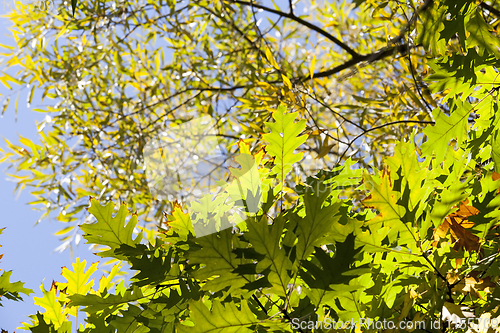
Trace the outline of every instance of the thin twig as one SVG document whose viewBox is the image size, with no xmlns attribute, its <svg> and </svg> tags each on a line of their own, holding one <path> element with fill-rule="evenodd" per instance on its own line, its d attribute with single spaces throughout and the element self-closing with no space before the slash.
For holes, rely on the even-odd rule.
<svg viewBox="0 0 500 333">
<path fill-rule="evenodd" d="M 431 115 L 433 110 L 432 108 L 422 94 L 414 72 L 413 65 L 411 59 L 411 54 L 410 49 L 408 49 L 407 54 L 411 75 L 415 84 L 415 87 L 420 97 L 424 102 L 430 113 Z M 409 31 L 409 29 L 414 21 L 414 19 L 417 15 L 418 11 L 414 13 L 411 20 L 410 20 L 406 14 L 405 10 L 402 7 L 403 14 L 405 18 L 407 21 L 407 29 L 404 30 L 400 35 L 401 40 L 405 39 L 405 34 L 408 29 Z M 410 37 L 408 36 L 407 38 L 406 45 L 410 45 Z"/>
<path fill-rule="evenodd" d="M 449 302 L 454 303 L 452 296 L 452 291 L 451 291 L 454 285 L 458 284 L 458 283 L 451 285 L 450 284 L 446 278 L 428 258 L 427 254 L 423 251 L 422 250 L 422 255 L 424 258 L 429 264 L 441 279 L 446 283 L 447 287 L 447 293 L 449 298 Z"/>
<path fill-rule="evenodd" d="M 341 161 L 347 152 L 348 150 L 356 140 L 370 132 L 378 129 L 397 124 L 406 123 L 428 124 L 430 124 L 434 125 L 435 121 L 429 121 L 409 120 L 398 120 L 400 121 L 395 121 L 376 126 L 373 127 L 369 129 L 365 129 L 362 133 L 356 136 L 349 144 L 346 148 L 343 154 L 340 156 L 339 161 Z"/>
</svg>

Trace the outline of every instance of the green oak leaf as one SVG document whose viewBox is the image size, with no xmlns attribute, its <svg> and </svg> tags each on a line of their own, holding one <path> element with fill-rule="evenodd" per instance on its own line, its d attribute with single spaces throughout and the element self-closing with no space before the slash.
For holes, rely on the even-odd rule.
<svg viewBox="0 0 500 333">
<path fill-rule="evenodd" d="M 324 176 L 319 179 L 309 176 L 304 187 L 303 185 L 303 193 L 304 208 L 300 213 L 301 216 L 294 214 L 293 217 L 296 221 L 297 225 L 295 229 L 295 233 L 298 237 L 297 244 L 297 258 L 299 261 L 305 259 L 314 252 L 314 247 L 321 246 L 332 231 L 333 225 L 341 218 L 337 213 L 342 202 L 338 201 L 330 202 L 329 198 L 332 191 L 331 185 L 324 184 Z"/>
<path fill-rule="evenodd" d="M 428 138 L 426 142 L 422 144 L 421 149 L 424 154 L 431 156 L 434 151 L 436 158 L 437 161 L 443 161 L 449 148 L 451 140 L 456 140 L 458 148 L 465 139 L 467 134 L 468 122 L 468 117 L 472 108 L 469 103 L 460 101 L 460 99 L 455 99 L 453 107 L 449 107 L 452 115 L 448 116 L 439 108 L 434 109 L 433 114 L 435 121 L 435 125 L 426 127 L 424 131 Z"/>
<path fill-rule="evenodd" d="M 86 233 L 82 236 L 87 240 L 87 243 L 108 246 L 110 249 L 96 253 L 102 257 L 113 257 L 119 259 L 126 259 L 125 255 L 120 255 L 116 253 L 117 249 L 124 244 L 131 246 L 139 244 L 142 238 L 142 232 L 133 239 L 134 229 L 138 223 L 136 214 L 134 213 L 126 225 L 125 221 L 128 215 L 128 211 L 125 204 L 122 204 L 114 216 L 113 215 L 114 204 L 110 201 L 103 207 L 96 199 L 92 198 L 90 206 L 87 210 L 96 217 L 97 222 L 90 224 L 84 224 L 79 227 Z"/>
<path fill-rule="evenodd" d="M 491 142 L 492 141 L 491 145 L 492 149 L 491 156 L 494 162 L 495 167 L 495 171 L 500 174 L 500 131 L 498 130 L 497 130 L 493 133 Z"/>
<path fill-rule="evenodd" d="M 234 242 L 238 242 L 238 240 L 232 233 L 232 229 L 224 229 L 218 233 L 212 234 L 202 237 L 196 239 L 196 243 L 201 246 L 200 250 L 187 252 L 187 257 L 190 264 L 199 264 L 203 266 L 194 272 L 193 276 L 201 280 L 207 280 L 201 290 L 220 291 L 227 288 L 229 293 L 234 292 L 238 290 L 250 281 L 239 275 L 233 272 L 238 266 L 247 262 L 249 260 L 238 259 L 236 254 L 232 251 Z"/>
<path fill-rule="evenodd" d="M 263 139 L 270 144 L 266 148 L 267 153 L 275 159 L 275 165 L 272 170 L 272 173 L 276 174 L 279 180 L 283 182 L 286 176 L 292 169 L 294 164 L 298 162 L 302 159 L 303 153 L 294 154 L 295 150 L 306 141 L 307 135 L 300 135 L 306 127 L 306 120 L 295 121 L 298 115 L 298 112 L 285 114 L 287 109 L 285 105 L 281 104 L 273 114 L 274 123 L 270 122 L 264 123 L 272 132 L 263 135 Z"/>
<path fill-rule="evenodd" d="M 69 297 L 70 301 L 69 306 L 73 307 L 76 306 L 83 306 L 85 307 L 84 311 L 91 315 L 108 308 L 113 310 L 119 309 L 126 305 L 127 303 L 137 301 L 144 297 L 142 289 L 136 286 L 133 286 L 125 291 L 123 294 L 107 294 L 103 295 L 91 294 L 82 295 L 76 294 Z"/>
<path fill-rule="evenodd" d="M 476 9 L 472 16 L 468 22 L 467 27 L 467 31 L 470 33 L 467 39 L 467 43 L 469 48 L 477 46 L 478 54 L 481 56 L 488 54 L 486 53 L 493 54 L 498 60 L 500 57 L 500 50 L 499 52 L 500 39 L 492 34 L 490 31 L 490 27 L 485 21 L 479 9 Z"/>
<path fill-rule="evenodd" d="M 286 253 L 284 248 L 280 246 L 282 233 L 284 228 L 285 219 L 281 215 L 274 220 L 273 225 L 269 225 L 266 218 L 261 218 L 260 220 L 247 222 L 248 230 L 243 237 L 250 243 L 251 243 L 255 251 L 265 256 L 257 264 L 257 273 L 261 274 L 269 268 L 268 281 L 274 286 L 269 290 L 283 296 L 288 292 L 288 284 L 291 278 L 289 272 L 292 268 L 292 263 Z"/>
<path fill-rule="evenodd" d="M 303 260 L 302 265 L 303 268 L 300 273 L 301 277 L 308 286 L 307 293 L 315 305 L 319 306 L 324 300 L 323 298 L 330 298 L 343 292 L 348 292 L 358 289 L 363 286 L 355 285 L 348 285 L 353 278 L 370 271 L 367 264 L 360 267 L 353 267 L 357 255 L 362 249 L 355 249 L 355 238 L 354 234 L 350 234 L 344 242 L 337 242 L 335 245 L 335 251 L 332 255 L 321 248 L 315 247 L 314 257 L 317 259 L 317 263 L 313 261 Z"/>
<path fill-rule="evenodd" d="M 9 282 L 12 271 L 4 271 L 0 276 L 0 297 L 4 297 L 8 299 L 18 301 L 22 301 L 22 296 L 21 298 L 20 293 L 27 295 L 33 293 L 33 290 L 23 287 L 24 283 L 19 281 L 15 282 Z M 1 302 L 0 301 L 0 306 L 3 306 Z"/>
<path fill-rule="evenodd" d="M 52 323 L 47 324 L 44 319 L 43 315 L 39 312 L 34 316 L 38 322 L 38 324 L 37 325 L 29 328 L 31 332 L 36 333 L 70 333 L 71 331 L 72 322 L 71 321 L 67 321 L 64 323 L 57 329 L 55 327 Z"/>
<path fill-rule="evenodd" d="M 201 301 L 191 302 L 189 308 L 191 312 L 191 317 L 195 323 L 193 327 L 182 325 L 177 325 L 178 332 L 201 333 L 235 333 L 256 332 L 249 327 L 257 324 L 261 321 L 257 319 L 255 314 L 251 311 L 246 301 L 242 299 L 240 309 L 233 302 L 223 304 L 218 300 L 214 300 L 210 310 L 205 303 Z"/>
<path fill-rule="evenodd" d="M 420 15 L 422 22 L 421 30 L 418 36 L 417 41 L 434 54 L 443 54 L 446 50 L 446 41 L 440 37 L 440 32 L 444 27 L 444 22 L 447 7 L 438 3 L 431 2 L 431 5 L 424 11 Z"/>
</svg>

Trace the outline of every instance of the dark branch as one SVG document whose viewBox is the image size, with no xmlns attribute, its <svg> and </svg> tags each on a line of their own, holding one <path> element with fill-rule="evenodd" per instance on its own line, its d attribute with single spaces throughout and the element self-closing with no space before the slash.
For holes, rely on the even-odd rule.
<svg viewBox="0 0 500 333">
<path fill-rule="evenodd" d="M 458 282 L 455 284 L 450 284 L 447 279 L 437 268 L 429 259 L 427 255 L 424 251 L 422 251 L 422 255 L 424 258 L 430 265 L 441 279 L 445 282 L 447 286 L 447 290 L 448 300 L 449 302 L 454 303 L 452 293 L 452 289 Z"/>
<path fill-rule="evenodd" d="M 190 87 L 185 89 L 184 91 L 206 91 L 227 92 L 242 89 L 248 88 L 253 86 L 253 84 L 250 84 L 246 85 L 238 85 L 227 87 Z"/>
<path fill-rule="evenodd" d="M 356 57 L 349 60 L 344 63 L 325 71 L 314 73 L 313 78 L 321 78 L 330 76 L 338 73 L 355 65 L 365 61 L 371 63 L 385 58 L 394 55 L 394 53 L 404 53 L 408 50 L 406 45 L 397 45 L 390 47 L 386 47 L 377 51 L 373 53 L 361 56 Z M 300 78 L 301 81 L 304 81 L 310 78 L 309 75 Z"/>
<path fill-rule="evenodd" d="M 498 17 L 500 17 L 500 11 L 491 6 L 484 2 L 483 2 L 479 4 L 480 7 L 487 10 L 494 15 Z"/>
<path fill-rule="evenodd" d="M 406 52 L 408 47 L 400 42 L 407 31 L 416 20 L 419 14 L 427 9 L 432 4 L 432 0 L 426 0 L 423 5 L 419 7 L 417 11 L 414 13 L 409 21 L 398 36 L 392 40 L 388 46 L 370 54 L 353 56 L 353 58 L 344 63 L 326 71 L 315 73 L 312 77 L 317 78 L 327 77 L 333 75 L 364 61 L 371 63 L 393 55 L 395 52 L 402 53 Z M 308 78 L 308 76 L 301 79 L 304 81 Z"/>
<path fill-rule="evenodd" d="M 415 84 L 415 87 L 420 97 L 425 104 L 428 109 L 430 115 L 431 114 L 432 114 L 433 109 L 432 108 L 427 101 L 423 96 L 415 75 L 413 65 L 412 63 L 410 50 L 408 50 L 407 53 L 407 58 L 408 58 L 411 75 Z M 403 8 L 403 14 L 405 18 L 406 18 L 408 22 L 407 27 L 410 27 L 412 23 L 413 18 L 416 17 L 415 12 L 412 18 L 412 20 L 408 20 L 406 13 Z M 403 36 L 400 34 L 402 41 L 404 38 L 404 34 Z M 410 45 L 410 41 L 408 37 L 408 42 L 407 40 L 408 45 Z"/>
<path fill-rule="evenodd" d="M 254 293 L 252 296 L 252 297 L 257 303 L 262 310 L 266 315 L 268 315 L 267 311 L 263 305 Z"/>
<path fill-rule="evenodd" d="M 250 2 L 238 0 L 227 0 L 230 2 L 246 6 L 249 6 L 261 9 L 267 12 L 275 14 L 292 20 L 297 22 L 322 35 L 339 46 L 347 52 L 354 58 L 360 57 L 359 54 L 344 43 L 329 33 L 317 26 L 296 16 L 292 13 L 287 13 L 264 6 Z"/>
<path fill-rule="evenodd" d="M 331 76 L 356 65 L 363 62 L 371 63 L 393 55 L 396 53 L 403 53 L 407 52 L 408 48 L 406 45 L 398 45 L 391 47 L 387 47 L 373 53 L 349 60 L 344 63 L 325 71 L 315 73 L 312 78 L 322 78 Z M 246 85 L 238 85 L 226 87 L 191 87 L 184 89 L 181 93 L 188 91 L 202 91 L 228 92 L 253 87 L 255 84 L 248 84 Z M 305 81 L 311 78 L 309 75 L 293 78 L 292 81 Z M 267 81 L 267 83 L 273 84 L 280 83 L 280 80 L 276 80 L 272 81 Z M 163 102 L 163 100 L 155 103 L 156 104 Z"/>
</svg>

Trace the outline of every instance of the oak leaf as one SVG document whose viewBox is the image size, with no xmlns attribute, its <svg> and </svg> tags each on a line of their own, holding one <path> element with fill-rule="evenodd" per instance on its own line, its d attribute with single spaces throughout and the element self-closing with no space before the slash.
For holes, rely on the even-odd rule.
<svg viewBox="0 0 500 333">
<path fill-rule="evenodd" d="M 479 214 L 479 210 L 472 206 L 468 205 L 468 198 L 466 200 L 460 203 L 459 210 L 448 215 L 440 226 L 434 230 L 434 235 L 435 241 L 433 245 L 436 246 L 439 240 L 446 237 L 449 230 L 450 232 L 455 250 L 464 249 L 468 251 L 479 251 L 480 243 L 480 238 L 467 230 L 473 227 L 474 223 L 468 220 L 468 217 Z"/>
</svg>

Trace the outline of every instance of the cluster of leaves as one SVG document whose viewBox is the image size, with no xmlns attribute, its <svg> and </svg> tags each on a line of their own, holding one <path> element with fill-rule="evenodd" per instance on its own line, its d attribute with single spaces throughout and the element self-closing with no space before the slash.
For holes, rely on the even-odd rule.
<svg viewBox="0 0 500 333">
<path fill-rule="evenodd" d="M 6 158 L 21 171 L 33 166 L 37 172 L 20 180 L 21 185 L 40 181 L 39 203 L 61 205 L 60 219 L 75 223 L 86 195 L 98 195 L 87 209 L 97 221 L 80 225 L 87 243 L 108 247 L 97 255 L 126 262 L 135 273 L 129 284 L 112 282 L 121 268 L 118 263 L 95 289 L 89 280 L 96 267 L 77 261 L 73 271 L 63 270 L 67 282 L 56 283 L 35 302 L 45 308 L 23 327 L 34 332 L 68 332 L 81 306 L 88 316 L 76 330 L 83 332 L 257 332 L 328 331 L 321 327 L 295 327 L 293 323 L 368 318 L 375 320 L 426 322 L 427 331 L 434 331 L 429 322 L 441 322 L 440 329 L 458 331 L 453 318 L 500 318 L 499 269 L 500 167 L 497 70 L 500 41 L 497 35 L 499 11 L 489 4 L 472 1 L 429 0 L 402 8 L 399 1 L 358 1 L 359 10 L 346 3 L 316 7 L 323 28 L 295 14 L 293 4 L 288 12 L 241 0 L 201 1 L 136 4 L 79 3 L 73 21 L 69 9 L 61 6 L 56 20 L 46 13 L 17 13 L 10 16 L 18 27 L 25 26 L 33 35 L 17 37 L 21 44 L 34 40 L 34 46 L 8 60 L 23 66 L 21 80 L 39 81 L 47 96 L 59 97 L 63 103 L 48 110 L 59 112 L 40 146 L 24 140 L 31 151 L 13 144 Z M 258 212 L 249 214 L 245 222 L 203 237 L 193 236 L 191 218 L 179 203 L 160 202 L 155 208 L 157 229 L 140 228 L 137 217 L 149 222 L 148 197 L 146 188 L 144 174 L 137 170 L 146 137 L 161 129 L 166 119 L 184 121 L 201 112 L 211 114 L 220 126 L 220 136 L 236 140 L 234 155 L 251 153 L 258 165 L 264 200 Z M 286 21 L 272 26 L 284 40 L 281 53 L 270 47 L 278 42 L 256 23 L 259 9 Z M 173 49 L 172 63 L 164 64 L 161 43 L 151 51 L 137 40 L 153 41 L 161 35 Z M 304 70 L 305 57 L 297 40 L 301 38 L 314 44 L 317 55 Z M 106 195 L 119 197 L 131 207 L 139 207 L 139 213 L 129 214 L 123 202 L 113 217 L 114 203 L 99 203 Z M 322 161 L 323 170 L 306 177 L 299 171 L 307 168 L 308 156 Z M 364 64 L 362 75 L 343 80 L 334 74 Z M 68 40 L 62 52 L 47 41 L 48 31 Z M 73 150 L 63 139 L 79 134 L 82 140 Z M 47 194 L 57 188 L 58 200 L 49 202 Z M 344 152 L 355 146 L 359 150 L 347 160 Z M 129 40 L 136 29 L 144 29 L 138 39 Z M 428 124 L 421 130 L 400 124 Z M 340 96 L 332 107 L 331 90 Z M 379 328 L 361 327 L 363 331 L 376 332 Z M 325 70 L 315 73 L 315 62 Z M 48 176 L 39 170 L 54 168 Z M 336 36 L 325 31 L 335 26 Z M 161 220 L 161 210 L 171 211 Z M 307 31 L 318 33 L 317 41 Z M 360 148 L 369 143 L 368 152 Z"/>
<path fill-rule="evenodd" d="M 430 73 L 430 69 L 423 46 L 431 42 L 414 42 L 405 37 L 414 30 L 429 35 L 424 8 L 428 4 L 410 1 L 404 9 L 398 1 L 380 2 L 337 2 L 295 1 L 272 6 L 265 2 L 233 0 L 159 1 L 70 1 L 54 0 L 54 10 L 20 10 L 9 13 L 16 46 L 6 46 L 0 80 L 9 86 L 17 84 L 27 91 L 28 105 L 42 104 L 35 110 L 47 113 L 47 117 L 39 126 L 39 143 L 21 137 L 19 142 L 7 142 L 4 156 L 0 157 L 11 169 L 19 190 L 28 187 L 35 197 L 31 205 L 42 211 L 41 219 L 50 216 L 68 225 L 59 232 L 65 248 L 79 241 L 81 234 L 76 226 L 87 218 L 84 209 L 89 195 L 105 200 L 120 200 L 134 207 L 150 227 L 163 219 L 162 212 L 174 208 L 169 201 L 152 198 L 148 190 L 142 151 L 147 142 L 173 123 L 180 123 L 207 113 L 214 118 L 221 143 L 234 156 L 239 138 L 253 139 L 256 146 L 261 141 L 272 112 L 281 101 L 298 112 L 306 124 L 308 139 L 299 148 L 306 156 L 298 164 L 304 178 L 351 157 L 364 166 L 379 167 L 383 156 L 389 156 L 396 139 L 410 135 L 412 127 L 434 122 L 428 104 L 437 105 L 441 98 L 433 96 L 419 73 Z M 16 99 L 14 94 L 3 96 L 6 111 L 10 100 Z M 472 3 L 469 8 L 481 8 Z"/>
<path fill-rule="evenodd" d="M 102 278 L 98 289 L 93 290 L 87 281 L 95 266 L 86 271 L 78 260 L 72 272 L 65 270 L 66 283 L 55 283 L 42 299 L 35 301 L 47 310 L 33 317 L 33 322 L 24 327 L 34 332 L 69 332 L 71 325 L 69 318 L 80 306 L 87 314 L 86 323 L 78 328 L 80 332 L 263 332 L 322 331 L 302 322 L 324 322 L 328 318 L 339 321 L 366 318 L 380 320 L 426 322 L 446 320 L 443 313 L 480 318 L 498 318 L 498 289 L 500 248 L 497 229 L 500 216 L 499 175 L 491 170 L 491 163 L 486 167 L 479 166 L 475 160 L 463 158 L 471 153 L 463 138 L 457 149 L 449 148 L 443 161 L 429 155 L 418 156 L 414 136 L 396 145 L 394 155 L 386 160 L 384 169 L 371 174 L 362 168 L 354 168 L 351 160 L 329 171 L 322 171 L 292 189 L 280 185 L 290 169 L 286 163 L 301 158 L 294 151 L 301 139 L 298 135 L 305 129 L 305 122 L 292 123 L 299 113 L 285 113 L 285 107 L 279 107 L 274 114 L 275 122 L 267 124 L 270 134 L 265 135 L 268 158 L 257 158 L 262 181 L 271 180 L 273 185 L 266 188 L 264 204 L 258 214 L 250 214 L 245 223 L 202 237 L 193 237 L 190 216 L 177 204 L 168 218 L 167 226 L 147 235 L 142 243 L 142 235 L 134 236 L 138 218 L 133 214 L 128 222 L 125 204 L 121 205 L 113 217 L 113 203 L 103 206 L 93 198 L 88 211 L 96 217 L 97 223 L 81 225 L 87 243 L 108 246 L 99 256 L 125 260 L 136 273 L 127 288 L 122 282 L 111 294 L 111 279 L 119 268 L 117 263 L 110 275 Z M 354 190 L 362 190 L 368 194 L 359 207 L 349 198 Z M 435 146 L 451 140 L 445 135 L 441 135 Z M 293 135 L 282 135 L 285 122 Z M 249 147 L 249 143 L 240 141 L 240 150 Z M 363 332 L 378 331 L 372 327 L 362 327 Z"/>
</svg>

